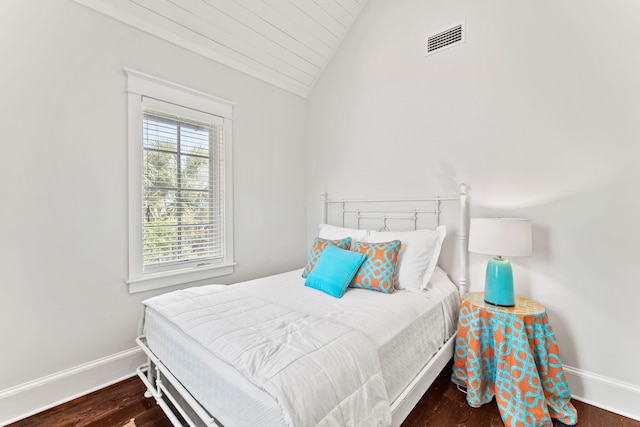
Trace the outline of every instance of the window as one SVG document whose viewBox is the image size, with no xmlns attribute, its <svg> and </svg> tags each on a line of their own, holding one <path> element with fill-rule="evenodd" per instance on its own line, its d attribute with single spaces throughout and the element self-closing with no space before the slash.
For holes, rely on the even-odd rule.
<svg viewBox="0 0 640 427">
<path fill-rule="evenodd" d="M 129 100 L 129 177 L 130 182 L 129 243 L 129 279 L 130 293 L 233 273 L 230 169 L 231 121 L 232 104 L 214 97 L 127 69 Z"/>
</svg>

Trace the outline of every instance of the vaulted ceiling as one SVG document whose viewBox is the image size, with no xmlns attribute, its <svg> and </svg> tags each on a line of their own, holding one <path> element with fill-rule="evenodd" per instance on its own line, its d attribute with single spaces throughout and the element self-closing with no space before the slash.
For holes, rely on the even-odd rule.
<svg viewBox="0 0 640 427">
<path fill-rule="evenodd" d="M 75 0 L 78 2 L 135 27 L 301 96 L 306 97 L 324 68 L 368 0 Z"/>
</svg>

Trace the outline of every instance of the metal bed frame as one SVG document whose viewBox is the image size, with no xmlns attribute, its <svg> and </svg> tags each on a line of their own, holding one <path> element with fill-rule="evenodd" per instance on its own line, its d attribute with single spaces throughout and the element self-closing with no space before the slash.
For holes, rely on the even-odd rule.
<svg viewBox="0 0 640 427">
<path fill-rule="evenodd" d="M 326 193 L 321 193 L 322 209 L 322 223 L 328 223 L 330 205 L 336 205 L 342 217 L 340 225 L 344 227 L 347 219 L 354 219 L 359 229 L 362 220 L 371 220 L 382 221 L 381 231 L 387 229 L 388 220 L 413 221 L 413 229 L 417 229 L 419 216 L 424 215 L 435 215 L 436 224 L 440 226 L 441 203 L 455 201 L 459 203 L 458 237 L 459 273 L 457 284 L 461 296 L 468 292 L 468 252 L 467 248 L 469 211 L 468 200 L 468 187 L 461 183 L 458 187 L 459 194 L 452 196 L 441 196 L 422 198 L 388 199 L 351 199 L 329 200 Z M 154 397 L 174 426 L 183 426 L 187 425 L 192 427 L 220 425 L 211 413 L 202 407 L 198 402 L 162 362 L 147 345 L 145 337 L 141 336 L 135 340 L 148 357 L 148 361 L 137 369 L 137 373 L 146 386 L 145 398 Z M 399 427 L 453 356 L 455 337 L 454 333 L 391 405 L 392 426 Z M 409 210 L 380 209 L 379 206 L 404 205 L 409 203 L 422 205 L 431 204 L 432 208 L 409 209 Z M 377 207 L 370 209 L 366 207 L 373 205 Z"/>
</svg>

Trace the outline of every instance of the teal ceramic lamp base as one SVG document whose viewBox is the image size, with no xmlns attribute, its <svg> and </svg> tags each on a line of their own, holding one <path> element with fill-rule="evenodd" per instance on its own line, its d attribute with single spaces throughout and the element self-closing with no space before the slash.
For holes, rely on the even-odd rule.
<svg viewBox="0 0 640 427">
<path fill-rule="evenodd" d="M 512 268 L 509 260 L 502 258 L 491 258 L 487 265 L 485 283 L 485 302 L 499 306 L 510 307 L 515 305 Z"/>
</svg>

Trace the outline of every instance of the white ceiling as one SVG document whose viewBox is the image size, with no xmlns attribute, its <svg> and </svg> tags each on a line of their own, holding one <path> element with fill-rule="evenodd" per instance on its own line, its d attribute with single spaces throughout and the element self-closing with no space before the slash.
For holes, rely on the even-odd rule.
<svg viewBox="0 0 640 427">
<path fill-rule="evenodd" d="M 322 71 L 368 0 L 75 0 L 82 4 L 135 27 L 301 96 L 306 97 Z"/>
</svg>

